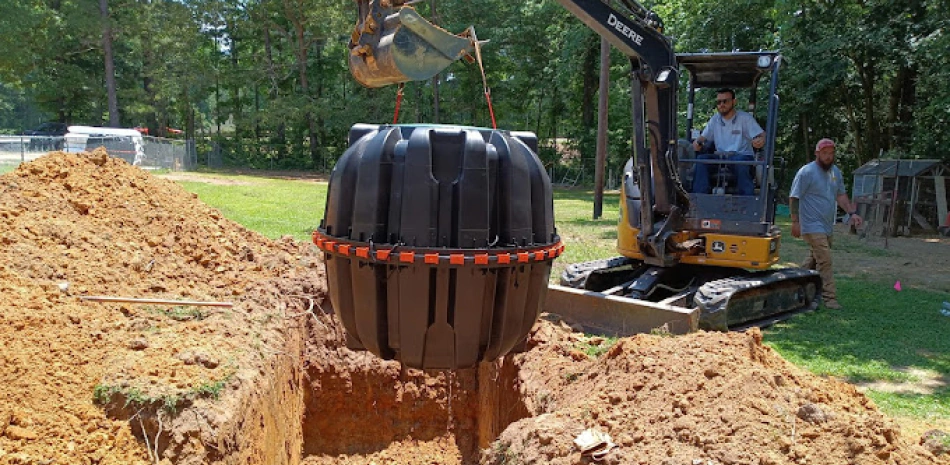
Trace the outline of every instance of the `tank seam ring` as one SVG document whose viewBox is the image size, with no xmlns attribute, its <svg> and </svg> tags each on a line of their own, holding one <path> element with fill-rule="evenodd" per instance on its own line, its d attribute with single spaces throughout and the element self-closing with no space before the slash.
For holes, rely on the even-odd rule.
<svg viewBox="0 0 950 465">
<path fill-rule="evenodd" d="M 561 255 L 565 248 L 558 237 L 554 243 L 544 246 L 521 249 L 509 249 L 504 252 L 487 252 L 482 249 L 457 249 L 447 253 L 430 251 L 415 251 L 404 246 L 381 247 L 377 244 L 359 242 L 327 236 L 316 230 L 312 233 L 313 243 L 321 250 L 328 254 L 374 263 L 439 265 L 466 266 L 516 265 L 551 261 Z"/>
</svg>

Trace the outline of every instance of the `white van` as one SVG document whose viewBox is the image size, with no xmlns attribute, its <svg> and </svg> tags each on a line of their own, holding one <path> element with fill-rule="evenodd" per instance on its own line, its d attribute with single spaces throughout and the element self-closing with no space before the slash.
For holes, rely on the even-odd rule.
<svg viewBox="0 0 950 465">
<path fill-rule="evenodd" d="M 101 146 L 105 147 L 110 156 L 122 158 L 131 164 L 137 166 L 141 165 L 144 158 L 144 146 L 142 134 L 137 130 L 129 129 L 82 126 L 68 126 L 68 132 L 65 136 L 65 152 L 80 152 L 94 149 Z"/>
</svg>

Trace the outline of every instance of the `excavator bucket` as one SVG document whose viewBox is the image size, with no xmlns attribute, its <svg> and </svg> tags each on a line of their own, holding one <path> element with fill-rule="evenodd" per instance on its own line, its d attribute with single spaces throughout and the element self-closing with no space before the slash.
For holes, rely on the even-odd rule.
<svg viewBox="0 0 950 465">
<path fill-rule="evenodd" d="M 460 58 L 466 57 L 470 58 L 476 42 L 467 31 L 460 35 L 454 35 L 434 25 L 421 16 L 415 9 L 396 0 L 359 1 L 359 21 L 354 29 L 350 43 L 349 68 L 354 78 L 364 86 L 374 88 L 416 80 L 425 80 L 434 76 Z"/>
</svg>

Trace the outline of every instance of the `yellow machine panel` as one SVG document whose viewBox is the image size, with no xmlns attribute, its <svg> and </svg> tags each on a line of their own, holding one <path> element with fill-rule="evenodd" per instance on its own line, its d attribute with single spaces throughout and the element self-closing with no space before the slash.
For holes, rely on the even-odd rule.
<svg viewBox="0 0 950 465">
<path fill-rule="evenodd" d="M 703 234 L 705 241 L 705 255 L 694 255 L 683 257 L 682 262 L 687 263 L 746 268 L 755 269 L 765 269 L 779 261 L 779 236 L 766 237 L 739 236 L 719 234 Z"/>
<path fill-rule="evenodd" d="M 674 237 L 678 243 L 699 237 L 704 239 L 704 249 L 698 252 L 685 252 L 679 257 L 680 263 L 754 269 L 766 269 L 779 261 L 780 236 L 761 237 L 710 233 L 693 233 L 681 232 Z M 640 229 L 629 227 L 627 207 L 621 203 L 621 216 L 618 226 L 618 252 L 629 258 L 643 260 L 644 256 L 639 246 L 637 239 Z"/>
</svg>

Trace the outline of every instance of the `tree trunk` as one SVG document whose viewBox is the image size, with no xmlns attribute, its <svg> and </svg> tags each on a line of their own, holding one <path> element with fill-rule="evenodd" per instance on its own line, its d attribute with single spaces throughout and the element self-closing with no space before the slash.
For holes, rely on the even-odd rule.
<svg viewBox="0 0 950 465">
<path fill-rule="evenodd" d="M 432 77 L 432 82 L 433 104 L 433 110 L 432 121 L 435 125 L 440 123 L 440 84 L 439 73 Z M 432 18 L 435 23 L 438 24 L 439 18 L 437 12 L 437 0 L 430 0 Z"/>
<path fill-rule="evenodd" d="M 604 176 L 607 154 L 607 137 L 610 58 L 610 43 L 604 38 L 600 39 L 600 65 L 598 109 L 598 117 L 596 147 L 595 176 L 595 193 L 593 213 L 593 219 L 599 219 L 602 215 L 604 183 Z"/>
<path fill-rule="evenodd" d="M 858 154 L 861 163 L 871 159 L 876 152 L 882 147 L 880 135 L 881 129 L 877 119 L 874 88 L 876 77 L 876 71 L 873 59 L 852 55 L 851 58 L 857 70 L 861 82 L 862 102 L 864 117 L 864 125 L 858 130 L 866 134 L 867 142 L 863 148 Z"/>
<path fill-rule="evenodd" d="M 105 77 L 107 92 L 109 118 L 108 125 L 111 127 L 120 127 L 120 118 L 118 109 L 117 90 L 115 75 L 115 69 L 113 52 L 112 29 L 108 5 L 108 0 L 99 0 L 99 4 L 100 18 L 102 22 L 102 40 L 104 53 L 105 71 Z"/>
<path fill-rule="evenodd" d="M 802 132 L 802 138 L 804 149 L 804 155 L 802 165 L 809 163 L 812 155 L 810 147 L 811 147 L 811 141 L 809 137 L 809 130 L 808 113 L 800 113 L 800 124 Z"/>
<path fill-rule="evenodd" d="M 318 162 L 318 144 L 316 126 L 311 108 L 312 102 L 308 77 L 307 58 L 308 45 L 305 35 L 306 31 L 301 19 L 292 14 L 287 14 L 293 24 L 296 42 L 295 49 L 300 87 L 300 92 L 304 98 L 307 109 L 305 113 L 305 118 L 309 143 L 309 150 L 311 159 L 316 167 Z"/>
<path fill-rule="evenodd" d="M 846 85 L 842 84 L 842 93 L 845 105 L 846 112 L 846 116 L 855 144 L 855 153 L 858 159 L 858 165 L 864 165 L 865 141 L 863 131 L 857 119 L 855 108 L 849 96 L 848 90 Z"/>
<path fill-rule="evenodd" d="M 597 92 L 598 82 L 599 77 L 597 64 L 597 59 L 600 54 L 600 42 L 595 34 L 589 42 L 584 52 L 582 75 L 583 83 L 583 89 L 581 107 L 582 125 L 584 129 L 590 129 L 594 127 L 595 121 L 595 96 Z"/>
<path fill-rule="evenodd" d="M 267 74 L 270 81 L 270 88 L 268 95 L 271 102 L 276 101 L 280 95 L 280 87 L 273 57 L 273 48 L 271 40 L 271 30 L 266 26 L 263 30 L 265 56 L 267 64 Z M 278 159 L 283 158 L 286 154 L 286 145 L 285 130 L 286 126 L 282 118 L 277 124 L 275 137 L 271 137 L 268 142 L 272 144 L 276 142 L 277 146 L 277 155 Z"/>
<path fill-rule="evenodd" d="M 882 147 L 887 150 L 894 149 L 906 150 L 910 142 L 910 132 L 913 125 L 913 108 L 915 101 L 915 91 L 918 72 L 915 65 L 904 65 L 899 68 L 891 84 L 889 95 L 887 118 L 887 138 Z"/>
<path fill-rule="evenodd" d="M 237 79 L 231 78 L 232 113 L 234 128 L 234 139 L 239 147 L 243 146 L 242 142 L 243 132 L 243 107 L 241 97 L 241 90 L 243 82 Z M 232 77 L 240 76 L 242 72 L 239 65 L 239 42 L 235 24 L 228 19 L 227 26 L 231 40 L 230 55 L 231 72 Z"/>
</svg>

